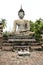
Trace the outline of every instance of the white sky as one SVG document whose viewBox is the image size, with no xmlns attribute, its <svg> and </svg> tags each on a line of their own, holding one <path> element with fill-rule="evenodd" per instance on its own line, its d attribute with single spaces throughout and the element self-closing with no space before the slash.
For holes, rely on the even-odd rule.
<svg viewBox="0 0 43 65">
<path fill-rule="evenodd" d="M 41 17 L 43 20 L 43 0 L 0 0 L 0 19 L 3 18 L 4 18 L 8 21 L 6 21 L 7 23 L 7 27 L 8 28 L 4 29 L 9 31 L 10 30 L 11 31 L 13 27 L 14 20 L 18 19 L 18 12 L 21 6 L 22 3 L 22 6 L 25 12 L 25 16 L 24 19 L 26 19 L 34 21 L 39 18 Z"/>
</svg>

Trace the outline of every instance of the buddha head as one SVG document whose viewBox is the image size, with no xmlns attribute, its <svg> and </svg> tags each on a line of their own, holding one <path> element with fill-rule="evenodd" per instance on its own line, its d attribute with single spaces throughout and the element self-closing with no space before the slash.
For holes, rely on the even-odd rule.
<svg viewBox="0 0 43 65">
<path fill-rule="evenodd" d="M 24 10 L 22 9 L 22 5 L 21 8 L 18 12 L 18 15 L 20 19 L 23 19 L 25 14 Z"/>
</svg>

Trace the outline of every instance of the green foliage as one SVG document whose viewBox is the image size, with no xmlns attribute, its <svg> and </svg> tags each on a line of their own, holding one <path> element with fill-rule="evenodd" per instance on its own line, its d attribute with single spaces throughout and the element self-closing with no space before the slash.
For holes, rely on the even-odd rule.
<svg viewBox="0 0 43 65">
<path fill-rule="evenodd" d="M 9 33 L 10 32 L 6 31 L 4 32 L 3 33 L 3 37 L 8 38 L 9 34 Z"/>
<path fill-rule="evenodd" d="M 35 39 L 39 42 L 41 38 L 41 20 L 39 19 L 40 20 L 36 20 L 34 30 L 35 34 L 34 35 Z"/>
<path fill-rule="evenodd" d="M 5 23 L 6 19 L 1 19 L 2 25 L 3 25 L 3 29 L 5 29 L 6 26 L 7 28 L 6 21 Z"/>
<path fill-rule="evenodd" d="M 43 22 L 41 22 L 41 29 L 43 29 Z"/>
<path fill-rule="evenodd" d="M 31 20 L 30 23 L 30 31 L 36 32 L 34 34 L 35 39 L 39 42 L 39 41 L 41 38 L 41 29 L 43 29 L 43 23 L 41 18 L 40 18 L 37 20 L 36 21 L 34 24 Z"/>
<path fill-rule="evenodd" d="M 30 31 L 32 31 L 33 33 L 34 29 L 35 24 L 31 21 L 30 22 Z"/>
<path fill-rule="evenodd" d="M 8 33 L 6 30 L 4 33 L 3 31 L 3 35 L 4 39 L 8 39 L 9 34 Z"/>
</svg>

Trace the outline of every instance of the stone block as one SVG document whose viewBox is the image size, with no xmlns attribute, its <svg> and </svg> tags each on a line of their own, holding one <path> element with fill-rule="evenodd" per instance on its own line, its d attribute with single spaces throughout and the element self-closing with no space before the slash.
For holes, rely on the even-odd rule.
<svg viewBox="0 0 43 65">
<path fill-rule="evenodd" d="M 2 50 L 8 51 L 12 51 L 13 47 L 11 46 L 2 46 Z"/>
</svg>

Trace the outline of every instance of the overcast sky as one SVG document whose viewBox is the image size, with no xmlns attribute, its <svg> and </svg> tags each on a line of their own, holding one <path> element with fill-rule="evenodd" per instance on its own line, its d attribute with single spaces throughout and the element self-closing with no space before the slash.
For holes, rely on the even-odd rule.
<svg viewBox="0 0 43 65">
<path fill-rule="evenodd" d="M 43 20 L 43 0 L 0 0 L 0 19 L 3 18 L 4 18 L 8 21 L 6 21 L 7 23 L 7 27 L 8 28 L 4 29 L 9 31 L 10 30 L 11 31 L 13 27 L 14 20 L 19 19 L 18 16 L 18 12 L 21 6 L 22 3 L 22 7 L 25 12 L 25 15 L 24 19 L 26 19 L 34 21 L 39 18 L 41 17 Z"/>
</svg>

